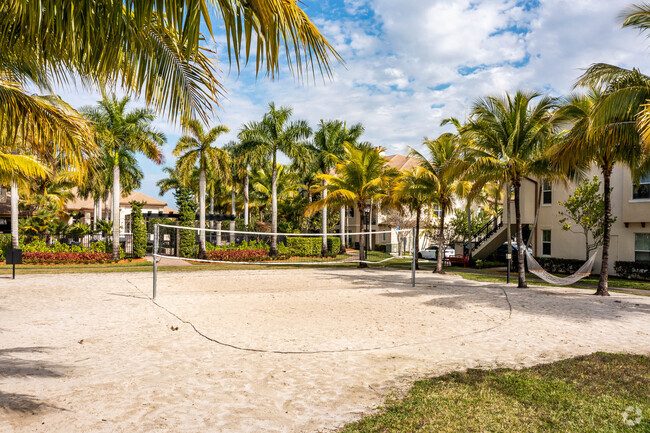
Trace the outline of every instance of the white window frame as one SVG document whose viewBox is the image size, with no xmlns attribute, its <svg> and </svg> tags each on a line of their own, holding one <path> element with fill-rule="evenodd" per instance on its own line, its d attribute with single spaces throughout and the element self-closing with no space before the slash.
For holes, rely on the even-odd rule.
<svg viewBox="0 0 650 433">
<path fill-rule="evenodd" d="M 635 262 L 638 262 L 647 263 L 646 261 L 642 261 L 637 259 L 637 252 L 645 253 L 649 253 L 650 255 L 650 249 L 648 250 L 637 250 L 637 236 L 646 236 L 650 237 L 650 233 L 635 233 L 634 252 L 634 258 Z"/>
<path fill-rule="evenodd" d="M 640 179 L 638 184 L 633 184 L 632 187 L 632 201 L 646 201 L 650 200 L 650 174 L 643 176 Z M 642 186 L 640 185 L 645 185 L 648 189 L 649 193 L 647 197 L 634 197 L 635 191 L 637 187 Z"/>
<path fill-rule="evenodd" d="M 550 257 L 552 254 L 552 230 L 550 229 L 542 229 L 541 232 L 541 239 L 542 237 L 541 246 L 541 255 L 545 257 Z M 544 240 L 544 235 L 547 231 L 549 234 L 549 239 L 548 241 Z M 544 248 L 544 247 L 547 243 L 549 248 L 549 253 L 545 253 Z"/>
<path fill-rule="evenodd" d="M 542 205 L 552 205 L 552 183 L 549 181 L 543 180 L 542 183 Z M 549 195 L 549 200 L 547 203 L 545 195 L 548 191 Z"/>
</svg>

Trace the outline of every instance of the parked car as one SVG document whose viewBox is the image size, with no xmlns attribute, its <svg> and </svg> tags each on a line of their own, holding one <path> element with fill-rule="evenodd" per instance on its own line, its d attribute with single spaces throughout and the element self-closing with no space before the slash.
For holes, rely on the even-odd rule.
<svg viewBox="0 0 650 433">
<path fill-rule="evenodd" d="M 418 258 L 428 260 L 437 260 L 438 245 L 434 245 L 422 250 L 420 250 L 418 254 Z M 454 257 L 456 251 L 450 247 L 444 247 L 444 258 Z"/>
<path fill-rule="evenodd" d="M 507 242 L 505 242 L 500 246 L 496 250 L 492 255 L 495 261 L 506 262 L 506 257 L 508 246 Z M 512 242 L 512 258 L 513 262 L 516 261 L 517 250 L 518 251 L 516 242 Z M 533 252 L 532 249 L 528 247 L 528 251 L 532 256 Z"/>
</svg>

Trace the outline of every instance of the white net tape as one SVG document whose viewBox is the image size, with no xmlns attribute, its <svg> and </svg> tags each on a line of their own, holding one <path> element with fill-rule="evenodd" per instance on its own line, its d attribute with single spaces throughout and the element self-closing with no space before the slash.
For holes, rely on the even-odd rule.
<svg viewBox="0 0 650 433">
<path fill-rule="evenodd" d="M 314 265 L 356 263 L 378 264 L 397 259 L 410 261 L 413 247 L 412 229 L 346 233 L 275 233 L 220 229 L 201 229 L 192 227 L 158 224 L 154 236 L 154 256 L 200 263 L 258 264 L 279 265 L 295 264 Z M 201 232 L 205 232 L 205 250 L 201 252 Z M 277 247 L 277 255 L 272 255 L 271 248 L 274 240 Z M 346 244 L 346 248 L 342 248 L 341 244 Z"/>
<path fill-rule="evenodd" d="M 544 270 L 542 267 L 529 252 L 525 250 L 528 269 L 529 271 L 548 283 L 561 286 L 573 284 L 582 279 L 590 275 L 594 264 L 597 253 L 595 253 L 573 274 L 566 277 L 558 277 L 551 274 Z"/>
</svg>

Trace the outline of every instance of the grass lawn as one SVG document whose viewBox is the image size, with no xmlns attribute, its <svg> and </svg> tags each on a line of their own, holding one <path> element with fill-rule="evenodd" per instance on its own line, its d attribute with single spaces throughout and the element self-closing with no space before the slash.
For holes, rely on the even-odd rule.
<svg viewBox="0 0 650 433">
<path fill-rule="evenodd" d="M 498 282 L 502 283 L 506 281 L 505 271 L 486 271 L 480 272 L 462 271 L 457 273 L 466 279 L 484 282 Z M 615 290 L 616 288 L 627 289 L 646 290 L 650 291 L 650 282 L 644 281 L 622 279 L 614 277 L 610 277 L 608 281 L 611 290 Z M 595 289 L 598 283 L 598 276 L 591 276 L 581 280 L 577 283 L 566 287 L 585 289 Z M 526 277 L 529 282 L 536 285 L 549 286 L 554 286 L 541 280 L 531 273 L 527 273 Z M 517 283 L 517 273 L 511 273 L 511 282 Z M 455 268 L 447 268 L 447 271 L 453 272 Z"/>
<path fill-rule="evenodd" d="M 650 356 L 597 353 L 591 355 L 519 370 L 508 369 L 480 370 L 474 369 L 417 382 L 403 399 L 389 400 L 377 413 L 345 427 L 340 431 L 345 433 L 362 432 L 611 432 L 650 432 Z M 632 426 L 625 425 L 622 414 L 630 406 L 639 407 L 643 418 L 639 424 Z"/>
</svg>

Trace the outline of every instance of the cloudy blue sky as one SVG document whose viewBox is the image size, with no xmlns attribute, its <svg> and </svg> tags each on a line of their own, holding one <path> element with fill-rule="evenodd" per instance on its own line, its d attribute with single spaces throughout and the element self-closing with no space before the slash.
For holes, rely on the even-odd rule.
<svg viewBox="0 0 650 433">
<path fill-rule="evenodd" d="M 226 63 L 219 64 L 227 93 L 217 112 L 216 122 L 227 125 L 233 132 L 222 139 L 222 144 L 233 138 L 244 122 L 261 118 L 269 101 L 294 107 L 294 117 L 305 119 L 313 126 L 321 119 L 342 119 L 350 123 L 361 122 L 366 128 L 365 139 L 387 149 L 388 153 L 407 153 L 409 146 L 418 148 L 424 136 L 434 137 L 444 131 L 439 125 L 441 119 L 451 116 L 465 118 L 473 101 L 480 96 L 501 94 L 519 89 L 533 89 L 556 96 L 568 93 L 582 69 L 596 62 L 605 62 L 627 67 L 636 67 L 650 74 L 650 41 L 633 29 L 621 29 L 618 16 L 631 1 L 623 0 L 303 0 L 304 8 L 345 61 L 345 65 L 335 65 L 332 81 L 303 82 L 292 77 L 286 68 L 282 70 L 278 79 L 272 81 L 263 76 L 256 79 L 252 68 L 244 70 L 239 74 Z M 161 177 L 160 167 L 142 160 L 145 177 L 142 189 L 144 193 L 157 197 L 156 181 Z M 168 137 L 165 152 L 168 164 L 173 164 L 171 152 L 179 134 L 178 128 L 161 118 L 155 123 Z M 60 94 L 75 106 L 93 103 L 99 95 L 83 91 L 64 90 Z M 216 40 L 217 52 L 225 58 L 225 47 L 222 40 Z M 173 204 L 171 194 L 163 198 Z"/>
</svg>

